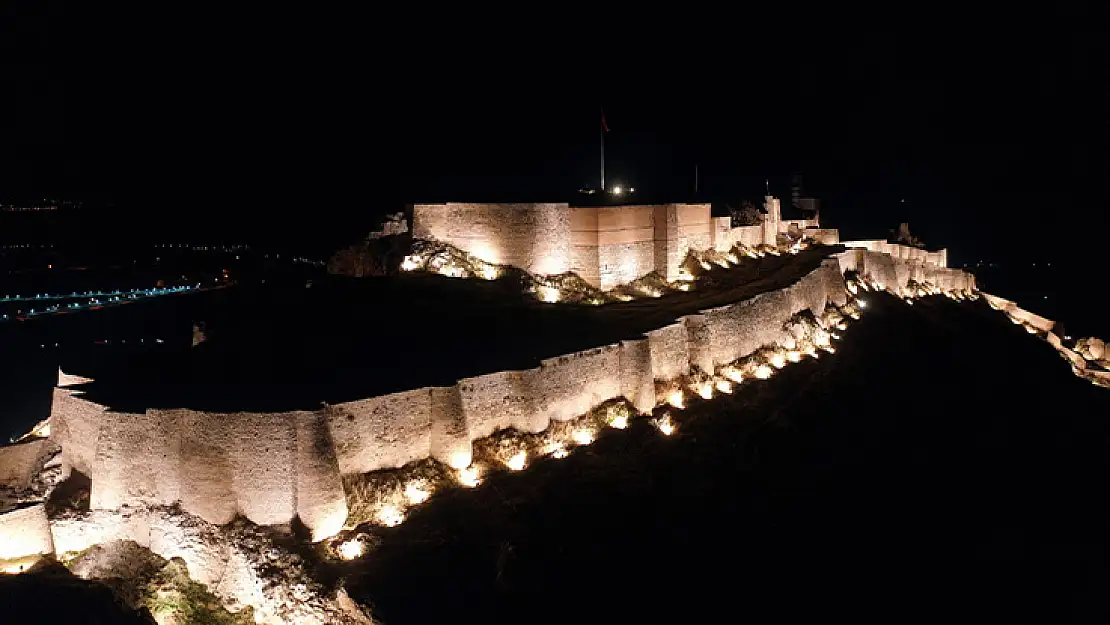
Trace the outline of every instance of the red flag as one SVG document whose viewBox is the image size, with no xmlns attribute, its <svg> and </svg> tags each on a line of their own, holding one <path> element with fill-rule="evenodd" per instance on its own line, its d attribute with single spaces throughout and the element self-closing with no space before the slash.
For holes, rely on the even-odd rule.
<svg viewBox="0 0 1110 625">
<path fill-rule="evenodd" d="M 604 112 L 602 110 L 601 119 L 601 124 L 603 129 L 607 132 L 609 132 L 609 129 L 605 120 Z"/>
</svg>

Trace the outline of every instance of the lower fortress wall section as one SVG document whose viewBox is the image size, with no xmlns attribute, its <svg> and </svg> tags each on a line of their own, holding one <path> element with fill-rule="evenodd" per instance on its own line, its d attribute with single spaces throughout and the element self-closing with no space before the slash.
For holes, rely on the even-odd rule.
<svg viewBox="0 0 1110 625">
<path fill-rule="evenodd" d="M 293 464 L 295 471 L 295 491 L 296 515 L 305 526 L 311 529 L 314 538 L 325 538 L 335 534 L 341 530 L 346 520 L 348 511 L 336 452 L 326 414 L 300 412 L 295 414 L 293 421 L 295 429 L 295 458 Z"/>
<path fill-rule="evenodd" d="M 20 560 L 54 553 L 55 549 L 50 524 L 43 503 L 18 509 L 0 515 L 0 573 L 8 572 L 9 566 L 14 572 L 19 570 Z"/>
<path fill-rule="evenodd" d="M 114 510 L 129 504 L 170 505 L 176 503 L 212 524 L 224 524 L 240 515 L 260 525 L 284 525 L 298 516 L 316 537 L 335 533 L 347 516 L 337 459 L 324 414 L 303 412 L 211 414 L 184 410 L 152 410 L 136 414 L 105 412 L 96 440 L 96 455 L 90 475 L 92 481 L 91 508 Z"/>
<path fill-rule="evenodd" d="M 463 410 L 467 423 L 468 441 L 488 436 L 497 430 L 515 427 L 525 431 L 534 431 L 538 420 L 533 390 L 538 369 L 520 371 L 506 371 L 460 380 L 458 386 Z"/>
<path fill-rule="evenodd" d="M 650 341 L 647 337 L 640 339 L 626 340 L 621 342 L 620 363 L 621 395 L 627 399 L 641 412 L 647 413 L 651 411 L 655 404 L 654 380 L 653 378 Z"/>
<path fill-rule="evenodd" d="M 670 380 L 680 376 L 685 375 L 689 372 L 688 342 L 688 332 L 683 322 L 678 322 L 652 331 L 647 332 L 649 344 L 651 367 L 654 380 Z"/>
<path fill-rule="evenodd" d="M 413 210 L 413 237 L 442 241 L 455 246 L 487 262 L 512 265 L 538 274 L 556 274 L 568 271 L 571 265 L 571 213 L 566 203 L 490 204 L 464 203 L 416 204 Z"/>
<path fill-rule="evenodd" d="M 329 429 L 335 444 L 339 467 L 344 474 L 365 472 L 402 466 L 411 461 L 427 457 L 431 451 L 432 425 L 432 395 L 430 389 L 425 388 L 338 404 L 327 407 Z"/>
<path fill-rule="evenodd" d="M 567 421 L 581 416 L 598 404 L 621 395 L 620 357 L 621 347 L 618 343 L 544 360 L 535 379 L 538 383 L 535 397 L 539 415 L 534 431 L 543 431 L 551 421 Z"/>
<path fill-rule="evenodd" d="M 218 525 L 241 515 L 259 524 L 285 524 L 298 517 L 318 540 L 336 533 L 348 514 L 340 476 L 398 467 L 430 456 L 459 469 L 471 464 L 471 442 L 507 428 L 538 433 L 554 422 L 577 418 L 602 402 L 623 396 L 644 413 L 656 406 L 655 381 L 669 381 L 689 373 L 693 364 L 707 372 L 788 337 L 783 324 L 801 310 L 821 312 L 827 303 L 844 304 L 847 298 L 842 273 L 853 268 L 896 284 L 896 261 L 887 255 L 859 248 L 839 254 L 788 287 L 728 305 L 701 311 L 635 338 L 545 360 L 535 369 L 498 372 L 461 380 L 453 386 L 425 388 L 329 406 L 315 412 L 264 414 L 218 414 L 179 410 L 124 414 L 106 411 L 65 389 L 57 389 L 51 417 L 52 436 L 62 447 L 63 461 L 91 476 L 93 509 L 117 509 L 132 503 L 179 504 L 186 510 Z M 926 267 L 918 269 L 942 282 L 974 288 L 974 279 L 959 271 Z"/>
</svg>

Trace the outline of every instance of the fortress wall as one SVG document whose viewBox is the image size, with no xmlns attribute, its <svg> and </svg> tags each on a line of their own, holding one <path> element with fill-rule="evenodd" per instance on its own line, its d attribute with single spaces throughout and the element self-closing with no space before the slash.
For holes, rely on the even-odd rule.
<svg viewBox="0 0 1110 625">
<path fill-rule="evenodd" d="M 0 515 L 0 572 L 4 571 L 4 560 L 17 560 L 30 557 L 51 554 L 55 551 L 50 524 L 43 504 L 37 504 Z"/>
<path fill-rule="evenodd" d="M 237 511 L 251 521 L 261 525 L 274 525 L 288 523 L 296 514 L 295 488 L 297 463 L 295 420 L 309 413 L 238 413 L 224 417 L 230 426 L 227 430 L 228 437 L 224 441 L 226 455 L 229 459 L 232 472 L 232 491 L 235 495 Z"/>
<path fill-rule="evenodd" d="M 571 220 L 569 205 L 562 203 L 496 204 L 461 203 L 423 204 L 414 206 L 413 233 L 414 237 L 444 241 L 489 262 L 513 265 L 538 274 L 552 274 L 566 272 L 571 264 L 572 253 Z"/>
<path fill-rule="evenodd" d="M 621 342 L 620 361 L 621 394 L 633 404 L 640 413 L 650 413 L 655 403 L 655 396 L 653 382 L 650 343 L 648 338 L 627 340 Z"/>
<path fill-rule="evenodd" d="M 682 317 L 679 320 L 687 330 L 687 357 L 690 365 L 698 366 L 702 371 L 710 373 L 714 372 L 714 365 L 710 331 L 708 325 L 708 317 L 702 314 L 695 314 Z"/>
<path fill-rule="evenodd" d="M 654 267 L 666 280 L 674 280 L 678 275 L 679 266 L 691 249 L 702 251 L 710 249 L 713 245 L 713 236 L 711 220 L 711 208 L 709 204 L 667 204 L 652 207 L 655 239 Z"/>
<path fill-rule="evenodd" d="M 413 390 L 328 406 L 328 426 L 335 448 L 340 471 L 344 474 L 363 473 L 379 469 L 400 467 L 409 462 L 427 457 L 431 451 L 432 424 L 431 413 L 431 394 L 427 388 Z"/>
<path fill-rule="evenodd" d="M 857 271 L 862 264 L 861 258 L 863 253 L 859 250 L 853 249 L 836 254 L 835 257 L 842 273 L 846 273 L 850 271 Z"/>
<path fill-rule="evenodd" d="M 658 329 L 647 332 L 652 373 L 654 380 L 669 380 L 689 373 L 689 363 L 687 341 L 687 329 L 681 321 Z"/>
<path fill-rule="evenodd" d="M 51 530 L 56 553 L 63 554 L 80 552 L 94 545 L 116 540 L 132 540 L 145 547 L 152 548 L 150 522 L 144 510 L 126 510 L 118 511 L 93 510 L 79 514 L 68 514 L 54 518 L 51 522 Z"/>
<path fill-rule="evenodd" d="M 793 313 L 790 294 L 784 290 L 777 290 L 761 294 L 753 298 L 732 306 L 731 321 L 726 327 L 738 332 L 735 340 L 731 342 L 732 354 L 723 354 L 729 360 L 718 361 L 718 365 L 749 354 L 765 345 L 778 343 L 786 335 L 783 326 Z M 714 359 L 720 358 L 722 354 L 717 354 Z"/>
<path fill-rule="evenodd" d="M 736 359 L 739 351 L 739 336 L 734 332 L 739 326 L 736 310 L 738 303 L 704 310 L 700 312 L 706 319 L 706 324 L 709 334 L 709 349 L 714 368 L 721 366 Z"/>
<path fill-rule="evenodd" d="M 186 510 L 213 524 L 224 524 L 233 520 L 238 510 L 238 498 L 234 490 L 234 465 L 227 453 L 226 443 L 233 434 L 232 429 L 236 425 L 228 419 L 213 418 L 208 414 L 182 410 L 177 412 L 178 426 L 182 433 L 180 445 L 181 453 L 180 471 L 182 476 L 180 492 L 181 505 Z"/>
<path fill-rule="evenodd" d="M 810 227 L 806 227 L 803 232 L 804 236 L 810 238 L 823 245 L 834 245 L 839 244 L 839 230 L 833 229 Z"/>
<path fill-rule="evenodd" d="M 49 419 L 51 430 L 50 438 L 63 448 L 63 469 L 66 474 L 72 468 L 87 476 L 91 475 L 92 467 L 96 452 L 95 448 L 98 432 L 105 407 L 82 398 L 79 391 L 73 391 L 63 388 L 54 388 L 51 412 Z"/>
<path fill-rule="evenodd" d="M 316 541 L 333 535 L 341 530 L 347 517 L 348 510 L 339 468 L 326 416 L 320 413 L 300 412 L 294 414 L 294 421 L 296 444 L 294 466 L 296 475 L 295 490 L 296 513 L 303 524 L 311 529 L 312 540 Z"/>
<path fill-rule="evenodd" d="M 598 207 L 597 212 L 599 275 L 601 288 L 609 289 L 636 279 L 654 270 L 654 207 L 649 206 Z"/>
<path fill-rule="evenodd" d="M 620 345 L 607 345 L 596 348 L 543 360 L 535 381 L 536 396 L 535 401 L 539 418 L 533 422 L 533 431 L 543 431 L 551 421 L 567 421 L 581 416 L 598 404 L 621 395 Z"/>
<path fill-rule="evenodd" d="M 826 295 L 826 301 L 832 303 L 837 306 L 842 306 L 848 303 L 848 295 L 839 260 L 832 258 L 827 258 L 822 261 L 821 266 L 821 271 L 824 278 Z"/>
<path fill-rule="evenodd" d="M 897 288 L 898 284 L 894 261 L 889 255 L 879 252 L 866 251 L 861 254 L 862 266 L 858 269 L 862 275 L 869 275 L 871 279 L 882 284 L 887 288 Z"/>
<path fill-rule="evenodd" d="M 823 264 L 805 276 L 794 284 L 784 290 L 789 296 L 789 309 L 791 315 L 807 309 L 815 316 L 820 316 L 823 312 L 830 295 L 828 287 L 828 275 L 830 268 Z"/>
<path fill-rule="evenodd" d="M 455 468 L 464 468 L 471 463 L 472 453 L 470 434 L 458 384 L 447 387 L 430 387 L 431 421 L 431 447 L 430 452 L 432 457 Z"/>
<path fill-rule="evenodd" d="M 760 246 L 763 242 L 763 230 L 762 226 L 742 226 L 733 229 L 735 242 L 743 244 L 749 247 Z"/>
<path fill-rule="evenodd" d="M 737 241 L 737 231 L 731 227 L 731 217 L 711 217 L 712 246 L 715 251 L 726 252 L 734 246 Z"/>
<path fill-rule="evenodd" d="M 528 431 L 536 431 L 540 424 L 535 405 L 535 378 L 539 368 L 521 371 L 504 371 L 461 380 L 457 383 L 463 410 L 467 420 L 469 441 L 488 436 L 498 430 L 514 427 Z"/>
<path fill-rule="evenodd" d="M 903 287 L 907 285 L 912 276 L 913 265 L 909 262 L 903 259 L 895 258 L 893 263 L 896 283 L 899 287 Z"/>
<path fill-rule="evenodd" d="M 569 218 L 571 234 L 571 248 L 570 269 L 594 286 L 600 287 L 598 236 L 598 210 L 593 207 L 571 207 Z"/>
<path fill-rule="evenodd" d="M 186 477 L 181 474 L 181 442 L 183 434 L 179 428 L 180 420 L 175 412 L 151 410 L 145 413 L 133 414 L 108 411 L 102 414 L 102 419 L 96 440 L 96 454 L 91 474 L 90 508 L 115 510 L 122 505 L 140 502 L 161 505 L 170 505 L 180 499 L 182 479 Z"/>
<path fill-rule="evenodd" d="M 23 490 L 30 488 L 34 477 L 41 469 L 43 465 L 58 448 L 56 443 L 48 439 L 40 438 L 0 447 L 0 488 Z"/>
</svg>

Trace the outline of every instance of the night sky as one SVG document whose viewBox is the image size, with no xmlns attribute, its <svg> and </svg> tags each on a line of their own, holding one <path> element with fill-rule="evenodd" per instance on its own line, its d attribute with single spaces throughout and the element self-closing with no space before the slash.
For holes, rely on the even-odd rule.
<svg viewBox="0 0 1110 625">
<path fill-rule="evenodd" d="M 573 201 L 578 187 L 597 184 L 599 113 L 606 109 L 608 178 L 636 186 L 643 199 L 725 201 L 760 198 L 766 177 L 777 196 L 788 199 L 791 173 L 802 172 L 807 193 L 823 199 L 823 219 L 848 237 L 879 237 L 905 220 L 931 247 L 949 246 L 958 260 L 1027 254 L 1030 235 L 1075 224 L 1101 225 L 1107 218 L 1110 86 L 1103 32 L 1108 16 L 1057 6 L 1029 16 L 994 14 L 955 33 L 943 15 L 806 15 L 751 16 L 561 16 L 530 21 L 525 31 L 498 15 L 392 16 L 324 14 L 187 14 L 92 13 L 87 5 L 51 0 L 10 5 L 1 19 L 0 196 L 11 199 L 58 193 L 115 205 L 105 221 L 162 232 L 199 228 L 227 237 L 356 239 L 379 215 L 412 201 Z M 890 27 L 864 34 L 849 32 L 842 24 L 880 23 L 888 16 Z M 699 164 L 700 194 L 693 196 L 694 163 Z M 1042 252 L 1057 257 L 1071 242 Z"/>
</svg>

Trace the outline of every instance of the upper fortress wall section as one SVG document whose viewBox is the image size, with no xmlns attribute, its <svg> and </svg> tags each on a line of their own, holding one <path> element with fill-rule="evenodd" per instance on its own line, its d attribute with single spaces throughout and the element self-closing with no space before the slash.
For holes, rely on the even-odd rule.
<svg viewBox="0 0 1110 625">
<path fill-rule="evenodd" d="M 713 228 L 710 204 L 667 204 L 654 207 L 655 265 L 655 269 L 667 280 L 675 280 L 679 274 L 679 267 L 690 250 L 704 251 L 713 248 Z"/>
<path fill-rule="evenodd" d="M 568 271 L 571 265 L 571 211 L 566 203 L 491 204 L 469 203 L 415 204 L 413 215 L 413 235 L 418 238 L 442 241 L 455 246 L 487 262 L 512 265 L 539 274 L 556 274 Z"/>
<path fill-rule="evenodd" d="M 839 243 L 839 233 L 833 229 L 820 229 L 814 220 L 780 221 L 778 200 L 768 196 L 765 220 L 761 225 L 732 227 L 730 217 L 712 217 L 710 204 L 669 204 L 571 207 L 567 204 L 495 204 L 469 203 L 417 204 L 413 212 L 413 235 L 418 238 L 446 242 L 490 263 L 514 265 L 540 275 L 573 271 L 589 283 L 606 290 L 625 284 L 656 270 L 665 280 L 675 280 L 688 251 L 727 250 L 736 245 L 776 245 L 778 235 L 792 224 L 810 238 L 827 245 Z M 892 255 L 902 254 L 902 250 L 883 250 Z"/>
</svg>

